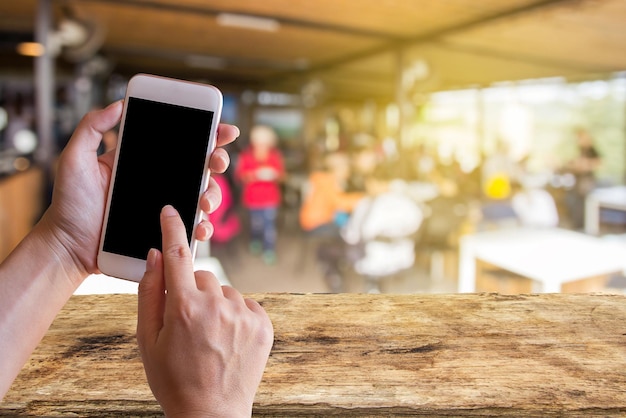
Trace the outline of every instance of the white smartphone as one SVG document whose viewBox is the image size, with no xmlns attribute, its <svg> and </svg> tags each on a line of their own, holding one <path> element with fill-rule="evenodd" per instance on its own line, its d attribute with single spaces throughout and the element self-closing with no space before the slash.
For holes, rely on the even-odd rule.
<svg viewBox="0 0 626 418">
<path fill-rule="evenodd" d="M 146 74 L 137 74 L 130 79 L 127 86 L 112 175 L 108 193 L 97 260 L 99 270 L 106 275 L 139 282 L 145 271 L 147 254 L 150 248 L 161 249 L 160 210 L 168 203 L 178 210 L 185 225 L 190 248 L 194 257 L 196 250 L 195 230 L 202 218 L 199 200 L 209 181 L 209 158 L 216 145 L 217 131 L 222 109 L 223 97 L 219 89 L 211 85 Z"/>
</svg>

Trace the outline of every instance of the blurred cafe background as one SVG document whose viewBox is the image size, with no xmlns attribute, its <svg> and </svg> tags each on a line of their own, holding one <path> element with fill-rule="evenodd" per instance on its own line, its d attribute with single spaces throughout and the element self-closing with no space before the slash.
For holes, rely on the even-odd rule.
<svg viewBox="0 0 626 418">
<path fill-rule="evenodd" d="M 243 292 L 369 292 L 380 293 L 479 292 L 626 292 L 626 0 L 112 0 L 5 0 L 0 2 L 0 259 L 4 259 L 48 206 L 58 157 L 82 114 L 124 97 L 126 83 L 133 74 L 142 72 L 215 84 L 224 94 L 223 122 L 239 125 L 241 137 L 228 148 L 233 161 L 227 173 L 216 175 L 225 199 L 212 218 L 216 235 L 198 250 L 196 263 Z M 136 291 L 136 284 L 93 274 L 88 292 Z M 116 131 L 106 134 L 99 153 L 115 148 Z"/>
</svg>

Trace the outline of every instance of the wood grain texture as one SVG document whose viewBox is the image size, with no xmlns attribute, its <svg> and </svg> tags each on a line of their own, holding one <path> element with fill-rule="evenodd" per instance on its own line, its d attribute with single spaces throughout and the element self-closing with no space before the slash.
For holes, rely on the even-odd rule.
<svg viewBox="0 0 626 418">
<path fill-rule="evenodd" d="M 247 295 L 260 301 L 271 316 L 275 329 L 275 342 L 255 403 L 254 416 L 626 416 L 626 297 L 617 295 L 583 294 L 554 294 L 506 296 L 495 294 L 424 295 L 379 295 L 345 294 L 331 295 L 258 294 Z M 160 410 L 147 385 L 135 341 L 136 295 L 73 296 L 56 320 L 0 406 L 0 416 L 161 416 Z"/>
</svg>

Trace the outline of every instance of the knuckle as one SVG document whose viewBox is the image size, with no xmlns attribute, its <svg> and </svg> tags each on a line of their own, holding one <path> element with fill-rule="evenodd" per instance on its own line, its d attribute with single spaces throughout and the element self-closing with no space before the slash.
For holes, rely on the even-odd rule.
<svg viewBox="0 0 626 418">
<path fill-rule="evenodd" d="M 181 303 L 177 304 L 177 308 L 170 311 L 169 313 L 174 321 L 182 327 L 191 329 L 195 328 L 194 324 L 198 322 L 198 319 L 203 317 L 202 312 L 197 306 L 196 304 L 190 303 L 186 303 L 182 300 Z"/>
<path fill-rule="evenodd" d="M 185 260 L 191 257 L 190 249 L 187 245 L 179 244 L 171 244 L 162 249 L 165 256 L 171 259 L 178 259 Z"/>
<path fill-rule="evenodd" d="M 91 110 L 85 114 L 82 120 L 83 124 L 87 127 L 91 129 L 93 128 L 94 122 L 97 117 L 97 115 L 99 111 L 96 109 L 92 109 L 94 110 Z"/>
<path fill-rule="evenodd" d="M 149 287 L 146 283 L 146 280 L 143 280 L 143 279 L 139 282 L 138 287 L 138 299 L 143 300 L 146 290 L 147 285 Z"/>
<path fill-rule="evenodd" d="M 216 279 L 216 277 L 212 272 L 205 270 L 197 270 L 195 273 L 196 277 L 199 278 L 207 280 L 211 280 Z"/>
<path fill-rule="evenodd" d="M 262 318 L 257 321 L 255 329 L 255 334 L 258 344 L 262 346 L 272 346 L 274 339 L 274 331 L 273 326 L 271 322 L 268 318 Z"/>
</svg>

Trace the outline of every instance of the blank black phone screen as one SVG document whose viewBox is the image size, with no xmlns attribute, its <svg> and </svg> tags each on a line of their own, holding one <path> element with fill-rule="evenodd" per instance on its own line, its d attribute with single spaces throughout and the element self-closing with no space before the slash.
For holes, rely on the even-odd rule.
<svg viewBox="0 0 626 418">
<path fill-rule="evenodd" d="M 191 242 L 191 236 L 203 175 L 206 169 L 205 160 L 209 145 L 214 112 L 137 98 L 129 97 L 119 152 L 117 172 L 113 186 L 108 220 L 103 245 L 104 251 L 140 259 L 145 259 L 150 248 L 161 249 L 160 210 L 169 203 L 178 210 L 186 227 L 188 242 Z"/>
</svg>

